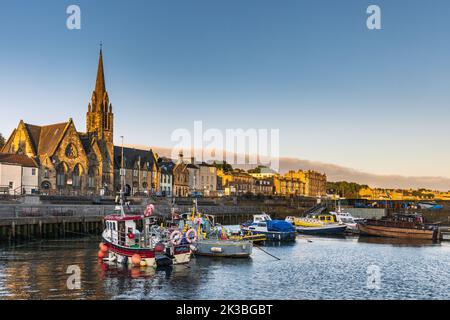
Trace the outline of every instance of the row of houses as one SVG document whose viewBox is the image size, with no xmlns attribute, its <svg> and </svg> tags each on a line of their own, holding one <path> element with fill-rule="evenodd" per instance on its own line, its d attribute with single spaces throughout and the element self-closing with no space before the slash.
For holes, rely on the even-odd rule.
<svg viewBox="0 0 450 320">
<path fill-rule="evenodd" d="M 266 196 L 272 195 L 285 196 L 303 196 L 318 197 L 326 195 L 326 175 L 312 170 L 305 171 L 301 170 L 295 171 L 290 171 L 284 174 L 279 174 L 267 168 L 260 168 L 256 173 L 252 170 L 246 171 L 238 169 L 226 172 L 223 170 L 218 170 L 218 177 L 221 182 L 221 187 L 225 195 L 240 195 L 248 193 L 265 195 Z"/>
<path fill-rule="evenodd" d="M 193 157 L 186 161 L 181 153 L 176 161 L 165 157 L 160 157 L 151 150 L 144 150 L 132 148 L 123 148 L 115 146 L 114 151 L 114 192 L 109 193 L 117 193 L 122 187 L 127 195 L 138 196 L 149 196 L 153 195 L 162 196 L 189 197 L 195 194 L 208 197 L 252 194 L 256 195 L 303 196 L 322 196 L 326 194 L 326 175 L 313 171 L 290 171 L 282 175 L 268 169 L 256 172 L 235 169 L 224 171 L 220 166 L 196 161 Z M 76 172 L 68 174 L 60 173 L 56 175 L 56 189 L 52 193 L 50 188 L 42 188 L 42 181 L 48 173 L 41 173 L 39 165 L 34 159 L 25 155 L 0 153 L 0 193 L 16 194 L 33 194 L 31 193 L 69 195 L 97 195 L 88 187 L 96 183 Z M 100 189 L 99 195 L 107 194 L 107 189 Z M 67 192 L 67 185 L 71 186 L 71 193 Z M 88 190 L 87 194 L 81 190 Z"/>
</svg>

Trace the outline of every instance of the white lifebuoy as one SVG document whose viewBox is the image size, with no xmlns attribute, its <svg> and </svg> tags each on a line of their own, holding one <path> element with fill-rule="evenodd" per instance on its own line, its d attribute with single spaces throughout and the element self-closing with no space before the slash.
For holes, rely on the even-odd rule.
<svg viewBox="0 0 450 320">
<path fill-rule="evenodd" d="M 182 239 L 182 233 L 178 230 L 174 230 L 170 235 L 170 239 L 171 243 L 175 245 L 179 245 L 181 243 Z"/>
<path fill-rule="evenodd" d="M 186 235 L 186 240 L 190 243 L 195 242 L 197 239 L 197 233 L 195 229 L 190 229 L 186 232 L 185 237 Z M 193 235 L 191 238 L 190 236 L 192 232 L 193 234 Z"/>
</svg>

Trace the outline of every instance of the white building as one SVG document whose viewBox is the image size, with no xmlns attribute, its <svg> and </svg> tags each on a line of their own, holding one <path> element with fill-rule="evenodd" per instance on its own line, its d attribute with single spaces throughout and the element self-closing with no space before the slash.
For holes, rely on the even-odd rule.
<svg viewBox="0 0 450 320">
<path fill-rule="evenodd" d="M 196 164 L 199 168 L 199 189 L 203 194 L 205 196 L 216 196 L 217 192 L 217 169 L 215 166 L 202 162 L 204 163 Z"/>
<path fill-rule="evenodd" d="M 199 192 L 203 191 L 200 188 L 199 182 L 200 178 L 199 171 L 200 171 L 198 166 L 194 164 L 193 165 L 193 160 L 192 163 L 187 164 L 187 168 L 189 173 L 189 182 L 188 182 L 190 193 L 195 192 Z"/>
<path fill-rule="evenodd" d="M 173 192 L 173 169 L 175 165 L 173 162 L 169 161 L 165 162 L 161 162 L 159 163 L 160 169 L 160 189 L 163 196 L 168 196 L 168 197 L 172 196 Z"/>
<path fill-rule="evenodd" d="M 38 165 L 33 159 L 25 155 L 0 153 L 0 193 L 14 195 L 28 194 L 37 193 L 39 189 L 38 174 Z"/>
</svg>

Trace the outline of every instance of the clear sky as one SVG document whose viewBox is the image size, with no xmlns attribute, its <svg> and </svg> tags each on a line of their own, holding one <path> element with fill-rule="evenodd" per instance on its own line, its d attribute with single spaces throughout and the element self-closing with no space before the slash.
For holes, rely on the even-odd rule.
<svg viewBox="0 0 450 320">
<path fill-rule="evenodd" d="M 450 2 L 446 0 L 421 1 L 343 0 L 173 0 L 117 1 L 30 1 L 16 0 L 0 2 L 0 132 L 8 136 L 20 119 L 35 124 L 62 122 L 72 116 L 79 131 L 85 131 L 85 114 L 94 86 L 100 40 L 103 44 L 106 84 L 115 115 L 115 138 L 125 134 L 127 143 L 171 147 L 170 134 L 177 128 L 193 129 L 193 120 L 203 120 L 205 128 L 280 128 L 281 155 L 342 165 L 370 173 L 450 177 Z M 366 28 L 366 10 L 369 4 L 379 4 L 382 14 L 382 30 L 371 31 Z M 82 30 L 67 30 L 66 25 L 66 7 L 71 4 L 79 4 L 82 15 Z"/>
</svg>

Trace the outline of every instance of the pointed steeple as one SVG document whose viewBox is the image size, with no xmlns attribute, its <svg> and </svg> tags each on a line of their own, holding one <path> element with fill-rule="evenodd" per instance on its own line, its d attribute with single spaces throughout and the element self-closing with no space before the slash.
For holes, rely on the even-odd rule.
<svg viewBox="0 0 450 320">
<path fill-rule="evenodd" d="M 111 134 L 111 140 L 112 142 L 113 122 L 113 117 L 112 106 L 109 101 L 108 93 L 105 85 L 104 70 L 102 54 L 102 46 L 100 43 L 100 49 L 96 81 L 95 88 L 92 94 L 91 102 L 88 106 L 88 111 L 86 117 L 86 125 L 88 133 L 96 133 L 98 140 L 104 139 L 106 132 Z"/>
<path fill-rule="evenodd" d="M 101 99 L 103 92 L 105 92 L 106 91 L 104 75 L 103 63 L 102 54 L 102 44 L 100 44 L 100 51 L 98 64 L 97 75 L 96 79 L 95 92 L 99 95 L 97 96 Z"/>
</svg>

